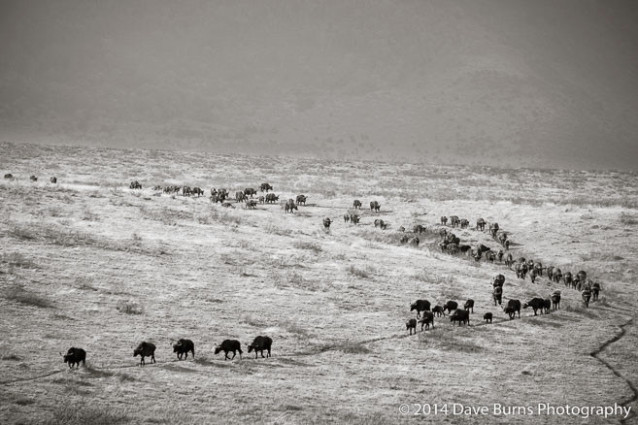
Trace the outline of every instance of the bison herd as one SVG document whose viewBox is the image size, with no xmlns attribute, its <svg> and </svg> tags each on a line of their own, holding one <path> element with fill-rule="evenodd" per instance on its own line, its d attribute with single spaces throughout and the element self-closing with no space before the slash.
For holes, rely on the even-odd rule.
<svg viewBox="0 0 638 425">
<path fill-rule="evenodd" d="M 263 358 L 271 357 L 272 338 L 266 336 L 257 336 L 248 347 L 248 353 L 255 352 L 255 358 L 258 358 L 259 354 Z M 240 360 L 243 353 L 241 347 L 241 343 L 237 340 L 227 339 L 214 348 L 214 355 L 224 351 L 226 359 L 232 360 L 239 352 Z M 156 363 L 155 357 L 156 345 L 150 342 L 142 341 L 133 351 L 133 357 L 140 356 L 140 365 L 145 365 L 145 357 L 150 358 L 151 363 Z M 195 357 L 195 346 L 193 341 L 189 339 L 179 339 L 173 346 L 173 351 L 177 356 L 178 360 L 187 359 L 190 352 L 194 360 Z M 81 348 L 71 347 L 67 352 L 63 357 L 64 363 L 68 363 L 70 369 L 74 367 L 79 368 L 80 363 L 85 364 L 87 352 Z M 232 357 L 227 356 L 230 352 L 234 353 Z M 266 356 L 263 355 L 266 350 Z"/>
</svg>

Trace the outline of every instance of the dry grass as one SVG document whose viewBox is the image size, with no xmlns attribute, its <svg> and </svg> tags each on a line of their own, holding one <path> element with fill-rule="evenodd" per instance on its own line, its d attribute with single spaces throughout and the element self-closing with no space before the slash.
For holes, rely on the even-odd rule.
<svg viewBox="0 0 638 425">
<path fill-rule="evenodd" d="M 19 303 L 24 305 L 42 308 L 54 308 L 53 302 L 48 299 L 29 291 L 25 289 L 23 285 L 13 285 L 3 290 L 3 295 L 5 299 Z"/>
</svg>

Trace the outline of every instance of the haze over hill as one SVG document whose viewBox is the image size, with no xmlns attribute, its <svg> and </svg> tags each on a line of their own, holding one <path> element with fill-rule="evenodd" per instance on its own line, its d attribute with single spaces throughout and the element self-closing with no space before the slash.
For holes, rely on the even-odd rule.
<svg viewBox="0 0 638 425">
<path fill-rule="evenodd" d="M 636 169 L 638 122 L 634 119 L 638 106 L 638 5 L 630 1 L 403 1 L 246 1 L 220 2 L 192 1 L 81 1 L 31 2 L 0 0 L 0 138 L 7 141 L 158 148 L 350 158 L 492 164 L 520 167 L 617 168 Z"/>
</svg>

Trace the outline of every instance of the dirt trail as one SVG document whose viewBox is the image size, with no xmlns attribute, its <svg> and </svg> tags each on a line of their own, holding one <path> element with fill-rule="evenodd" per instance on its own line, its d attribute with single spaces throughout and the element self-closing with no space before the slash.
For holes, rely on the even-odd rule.
<svg viewBox="0 0 638 425">
<path fill-rule="evenodd" d="M 612 344 L 621 340 L 626 334 L 625 328 L 634 324 L 635 317 L 633 317 L 623 324 L 618 326 L 620 331 L 613 337 L 605 342 L 590 354 L 594 358 L 600 362 L 606 367 L 615 375 L 626 382 L 633 394 L 631 398 L 619 404 L 624 407 L 630 405 L 638 400 L 638 389 L 629 379 L 624 376 L 611 364 L 599 356 L 606 348 Z M 627 418 L 620 420 L 620 423 L 624 424 L 631 419 L 636 417 L 636 413 L 632 412 Z"/>
</svg>

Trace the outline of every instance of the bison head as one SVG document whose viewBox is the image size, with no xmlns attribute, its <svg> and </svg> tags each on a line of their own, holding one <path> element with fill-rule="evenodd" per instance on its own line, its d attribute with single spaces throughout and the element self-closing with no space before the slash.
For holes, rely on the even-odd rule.
<svg viewBox="0 0 638 425">
<path fill-rule="evenodd" d="M 222 352 L 222 348 L 221 346 L 217 346 L 216 348 L 215 346 L 214 354 L 218 354 L 221 350 Z"/>
</svg>

